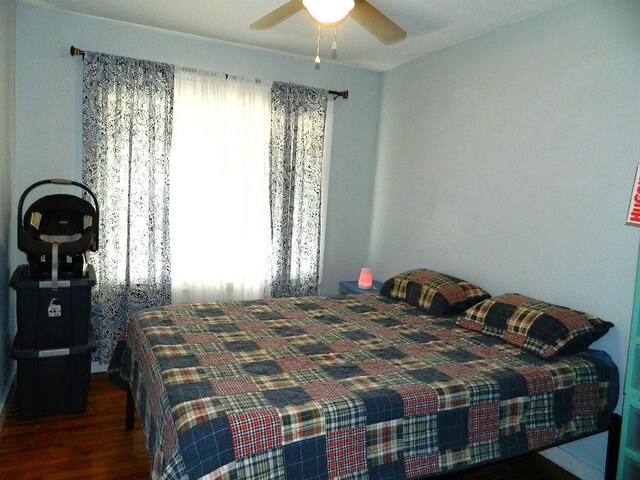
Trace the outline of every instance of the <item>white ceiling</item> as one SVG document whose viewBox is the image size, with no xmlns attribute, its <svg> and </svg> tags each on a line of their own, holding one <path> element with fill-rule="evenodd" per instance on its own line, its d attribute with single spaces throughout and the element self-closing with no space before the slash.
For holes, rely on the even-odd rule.
<svg viewBox="0 0 640 480">
<path fill-rule="evenodd" d="M 387 70 L 432 52 L 495 29 L 553 9 L 572 0 L 369 0 L 372 4 L 408 32 L 406 40 L 392 45 L 383 45 L 353 20 L 349 18 L 338 27 L 338 50 L 332 56 L 333 29 L 324 29 L 321 45 L 321 58 L 376 71 Z M 285 0 L 21 0 L 26 4 L 68 12 L 72 12 L 148 26 L 266 49 L 307 56 L 314 61 L 317 29 L 305 12 L 300 12 L 269 30 L 250 30 L 249 24 L 283 4 Z"/>
</svg>

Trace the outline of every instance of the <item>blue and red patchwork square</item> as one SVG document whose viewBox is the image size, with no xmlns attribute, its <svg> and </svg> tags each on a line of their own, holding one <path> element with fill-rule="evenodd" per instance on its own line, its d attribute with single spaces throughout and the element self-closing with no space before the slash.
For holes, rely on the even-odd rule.
<svg viewBox="0 0 640 480">
<path fill-rule="evenodd" d="M 393 462 L 403 458 L 403 424 L 402 419 L 397 419 L 386 422 L 382 422 L 367 426 L 367 450 L 368 462 L 370 467 Z"/>
<path fill-rule="evenodd" d="M 306 343 L 301 345 L 297 345 L 297 347 L 303 354 L 308 355 L 312 355 L 327 354 L 333 351 L 326 345 L 322 343 Z"/>
<path fill-rule="evenodd" d="M 574 387 L 570 388 L 566 388 L 553 391 L 553 414 L 556 426 L 559 427 L 569 422 L 573 417 L 575 413 L 572 401 L 574 397 Z M 590 415 L 594 412 L 589 412 L 588 415 Z"/>
<path fill-rule="evenodd" d="M 585 417 L 594 415 L 597 411 L 599 392 L 599 385 L 596 383 L 587 383 L 585 384 L 579 384 L 575 386 L 575 389 L 573 401 L 573 412 L 576 417 Z"/>
<path fill-rule="evenodd" d="M 402 399 L 404 415 L 409 416 L 421 415 L 437 411 L 439 406 L 439 397 L 438 393 L 433 387 L 426 385 L 410 385 L 395 388 Z"/>
<path fill-rule="evenodd" d="M 288 388 L 283 388 L 271 390 L 266 390 L 262 392 L 265 398 L 274 406 L 280 408 L 285 407 L 288 405 L 301 405 L 313 399 L 311 397 L 302 387 L 286 387 Z"/>
<path fill-rule="evenodd" d="M 240 393 L 255 392 L 260 390 L 258 386 L 252 377 L 244 376 L 246 377 L 224 378 L 211 380 L 211 384 L 214 390 L 217 395 L 231 395 Z"/>
<path fill-rule="evenodd" d="M 251 375 L 263 375 L 267 376 L 282 373 L 283 370 L 277 362 L 272 360 L 266 360 L 264 361 L 259 361 L 247 363 L 243 363 L 243 367 L 245 371 Z"/>
<path fill-rule="evenodd" d="M 302 386 L 304 389 L 312 398 L 317 400 L 322 399 L 330 399 L 350 395 L 350 392 L 338 382 L 333 380 L 327 380 L 306 384 Z"/>
<path fill-rule="evenodd" d="M 254 351 L 260 349 L 260 347 L 255 341 L 251 340 L 239 340 L 235 341 L 230 341 L 224 343 L 229 352 L 239 351 L 241 352 Z"/>
<path fill-rule="evenodd" d="M 520 431 L 506 435 L 501 434 L 499 438 L 499 442 L 501 454 L 504 458 L 512 457 L 527 451 L 527 437 L 525 431 Z"/>
<path fill-rule="evenodd" d="M 402 457 L 392 462 L 375 465 L 371 465 L 371 459 L 369 459 L 368 472 L 368 480 L 398 480 L 408 478 L 405 471 L 404 462 L 404 457 Z"/>
<path fill-rule="evenodd" d="M 491 372 L 490 377 L 497 382 L 500 393 L 500 399 L 504 400 L 521 397 L 525 397 L 527 394 L 527 384 L 525 379 L 523 376 L 512 371 L 506 371 L 508 372 L 492 373 Z"/>
<path fill-rule="evenodd" d="M 388 348 L 376 349 L 372 349 L 371 352 L 375 355 L 383 359 L 388 360 L 401 359 L 406 357 L 407 355 L 403 352 L 394 347 L 386 347 Z"/>
<path fill-rule="evenodd" d="M 234 452 L 236 459 L 240 457 L 281 445 L 281 435 L 282 425 L 277 409 L 263 409 L 243 412 L 238 412 L 231 414 L 228 418 L 233 440 Z"/>
<path fill-rule="evenodd" d="M 378 390 L 360 393 L 358 398 L 363 402 L 366 412 L 366 423 L 369 425 L 401 418 L 404 416 L 403 401 L 399 393 L 391 389 L 378 389 Z"/>
<path fill-rule="evenodd" d="M 346 331 L 342 332 L 342 335 L 351 340 L 356 341 L 366 340 L 370 339 L 374 337 L 373 335 L 363 330 L 349 330 L 351 331 Z"/>
<path fill-rule="evenodd" d="M 522 429 L 524 424 L 524 415 L 529 402 L 522 397 L 505 400 L 500 402 L 499 429 L 501 437 L 514 434 Z"/>
<path fill-rule="evenodd" d="M 219 337 L 217 333 L 213 332 L 205 332 L 201 333 L 182 333 L 185 343 L 196 344 L 196 343 L 207 344 L 219 342 Z"/>
<path fill-rule="evenodd" d="M 543 429 L 532 431 L 527 431 L 526 434 L 527 442 L 529 449 L 535 449 L 540 448 L 553 442 L 553 440 L 556 436 L 556 429 L 552 428 Z"/>
<path fill-rule="evenodd" d="M 237 478 L 243 479 L 262 480 L 286 480 L 285 473 L 283 451 L 281 446 L 273 449 L 265 450 L 237 459 L 235 463 L 236 464 Z"/>
<path fill-rule="evenodd" d="M 529 405 L 526 412 L 525 418 L 528 430 L 530 431 L 543 430 L 552 428 L 555 429 L 555 423 L 553 407 L 554 402 L 552 392 L 535 395 L 530 397 Z"/>
<path fill-rule="evenodd" d="M 311 369 L 316 367 L 315 363 L 306 356 L 298 356 L 294 357 L 288 357 L 277 359 L 276 361 L 283 371 L 287 372 L 291 372 L 307 370 Z"/>
<path fill-rule="evenodd" d="M 326 438 L 327 461 L 329 474 L 330 478 L 342 477 L 359 473 L 366 473 L 367 467 L 366 436 L 366 428 L 364 425 L 348 429 L 327 433 Z"/>
<path fill-rule="evenodd" d="M 325 436 L 320 436 L 312 438 L 307 438 L 300 441 L 284 445 L 283 449 L 285 465 L 286 478 L 300 480 L 323 480 L 329 478 L 329 473 L 327 461 L 327 440 Z"/>
<path fill-rule="evenodd" d="M 437 369 L 442 372 L 446 375 L 451 378 L 463 378 L 467 377 L 476 376 L 477 372 L 471 368 L 463 364 L 457 363 L 448 363 L 437 366 Z"/>
<path fill-rule="evenodd" d="M 376 318 L 372 319 L 375 323 L 381 326 L 388 327 L 392 327 L 397 326 L 402 324 L 400 321 L 392 317 L 385 317 L 383 318 Z"/>
<path fill-rule="evenodd" d="M 327 400 L 319 400 L 318 402 L 324 414 L 325 420 L 325 427 L 327 432 L 333 432 L 341 430 L 347 430 L 352 428 L 366 425 L 366 412 L 364 404 L 358 398 L 344 397 Z"/>
<path fill-rule="evenodd" d="M 552 375 L 548 370 L 542 367 L 536 367 L 530 366 L 516 370 L 525 378 L 527 386 L 527 390 L 530 395 L 553 391 L 554 383 Z"/>
<path fill-rule="evenodd" d="M 256 339 L 257 344 L 264 349 L 279 349 L 285 347 L 289 345 L 289 340 L 282 338 L 275 338 L 264 338 Z"/>
<path fill-rule="evenodd" d="M 468 426 L 469 432 L 469 442 L 472 444 L 496 440 L 498 437 L 498 424 L 500 409 L 499 402 L 485 402 L 472 404 L 469 408 L 469 422 Z"/>
<path fill-rule="evenodd" d="M 440 461 L 440 457 L 439 453 L 434 453 L 432 454 L 422 454 L 409 457 L 405 455 L 405 460 L 404 464 L 407 478 L 419 478 L 427 475 L 441 472 Z"/>
<path fill-rule="evenodd" d="M 361 348 L 357 343 L 351 340 L 343 340 L 345 341 L 333 342 L 328 344 L 329 348 L 330 348 L 335 352 L 348 352 L 355 351 Z"/>
<path fill-rule="evenodd" d="M 403 441 L 405 458 L 410 457 L 419 456 L 425 454 L 438 454 L 437 415 L 436 413 L 421 415 L 411 416 L 403 418 Z"/>
<path fill-rule="evenodd" d="M 273 329 L 277 334 L 278 336 L 285 337 L 298 336 L 303 335 L 307 332 L 301 327 L 290 325 L 285 325 L 283 326 L 276 327 Z"/>
<path fill-rule="evenodd" d="M 360 369 L 357 365 L 343 364 L 345 365 L 329 366 L 323 367 L 323 370 L 331 377 L 337 380 L 363 375 L 365 372 Z"/>
<path fill-rule="evenodd" d="M 463 407 L 437 412 L 437 419 L 438 444 L 441 455 L 448 451 L 458 451 L 468 446 L 469 442 L 469 432 L 468 427 L 469 411 L 469 407 Z"/>
<path fill-rule="evenodd" d="M 238 321 L 237 324 L 238 328 L 247 331 L 258 331 L 267 329 L 268 325 L 262 321 Z"/>
<path fill-rule="evenodd" d="M 386 360 L 378 359 L 369 359 L 371 360 L 366 360 L 358 365 L 360 369 L 370 375 L 377 375 L 387 373 L 395 372 L 399 372 L 401 370 L 390 362 Z"/>
<path fill-rule="evenodd" d="M 449 375 L 436 369 L 431 367 L 415 369 L 406 372 L 417 380 L 425 383 L 430 381 L 433 382 L 438 381 L 445 382 L 451 379 Z"/>
<path fill-rule="evenodd" d="M 282 424 L 282 436 L 284 445 L 294 442 L 298 442 L 305 438 L 319 436 L 325 434 L 325 421 L 323 413 L 319 407 L 313 403 L 310 402 L 300 406 L 290 406 L 280 409 L 280 413 Z"/>
<path fill-rule="evenodd" d="M 209 422 L 203 423 L 195 426 L 184 435 L 179 435 L 179 442 L 181 446 L 183 458 L 190 478 L 199 478 L 207 474 L 234 461 L 234 452 L 232 438 L 229 423 L 226 418 L 215 418 Z M 201 458 L 201 451 L 217 452 L 216 454 L 205 459 Z"/>
</svg>

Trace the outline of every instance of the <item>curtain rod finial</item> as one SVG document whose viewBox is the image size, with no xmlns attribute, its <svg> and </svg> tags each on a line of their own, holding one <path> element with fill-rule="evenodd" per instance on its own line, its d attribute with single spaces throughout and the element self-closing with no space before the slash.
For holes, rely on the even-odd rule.
<svg viewBox="0 0 640 480">
<path fill-rule="evenodd" d="M 334 100 L 340 97 L 344 99 L 347 99 L 349 95 L 349 91 L 347 90 L 341 91 L 329 90 L 327 93 L 331 95 L 334 95 Z"/>
<path fill-rule="evenodd" d="M 84 57 L 85 52 L 82 50 L 72 45 L 70 48 L 70 55 L 73 56 L 78 56 L 80 55 Z"/>
</svg>

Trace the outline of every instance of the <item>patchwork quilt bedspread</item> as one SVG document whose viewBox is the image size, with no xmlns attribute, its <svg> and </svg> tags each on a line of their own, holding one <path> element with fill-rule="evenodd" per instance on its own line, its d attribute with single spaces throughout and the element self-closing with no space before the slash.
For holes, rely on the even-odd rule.
<svg viewBox="0 0 640 480">
<path fill-rule="evenodd" d="M 376 295 L 336 297 L 310 297 L 170 306 L 141 312 L 129 322 L 121 376 L 129 381 L 142 421 L 153 466 L 151 476 L 156 479 L 386 479 L 417 478 L 516 455 L 604 429 L 617 400 L 617 369 L 603 357 L 585 353 L 550 361 L 539 359 L 497 339 L 456 326 L 452 318 L 429 316 L 407 304 Z"/>
</svg>

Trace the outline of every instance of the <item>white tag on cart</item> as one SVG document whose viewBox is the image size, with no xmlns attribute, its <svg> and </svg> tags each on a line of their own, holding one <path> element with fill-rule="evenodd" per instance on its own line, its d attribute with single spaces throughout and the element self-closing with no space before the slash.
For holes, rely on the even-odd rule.
<svg viewBox="0 0 640 480">
<path fill-rule="evenodd" d="M 51 317 L 60 317 L 62 313 L 61 310 L 61 305 L 55 303 L 57 300 L 57 298 L 52 298 L 49 305 L 48 310 L 48 316 Z"/>
</svg>

